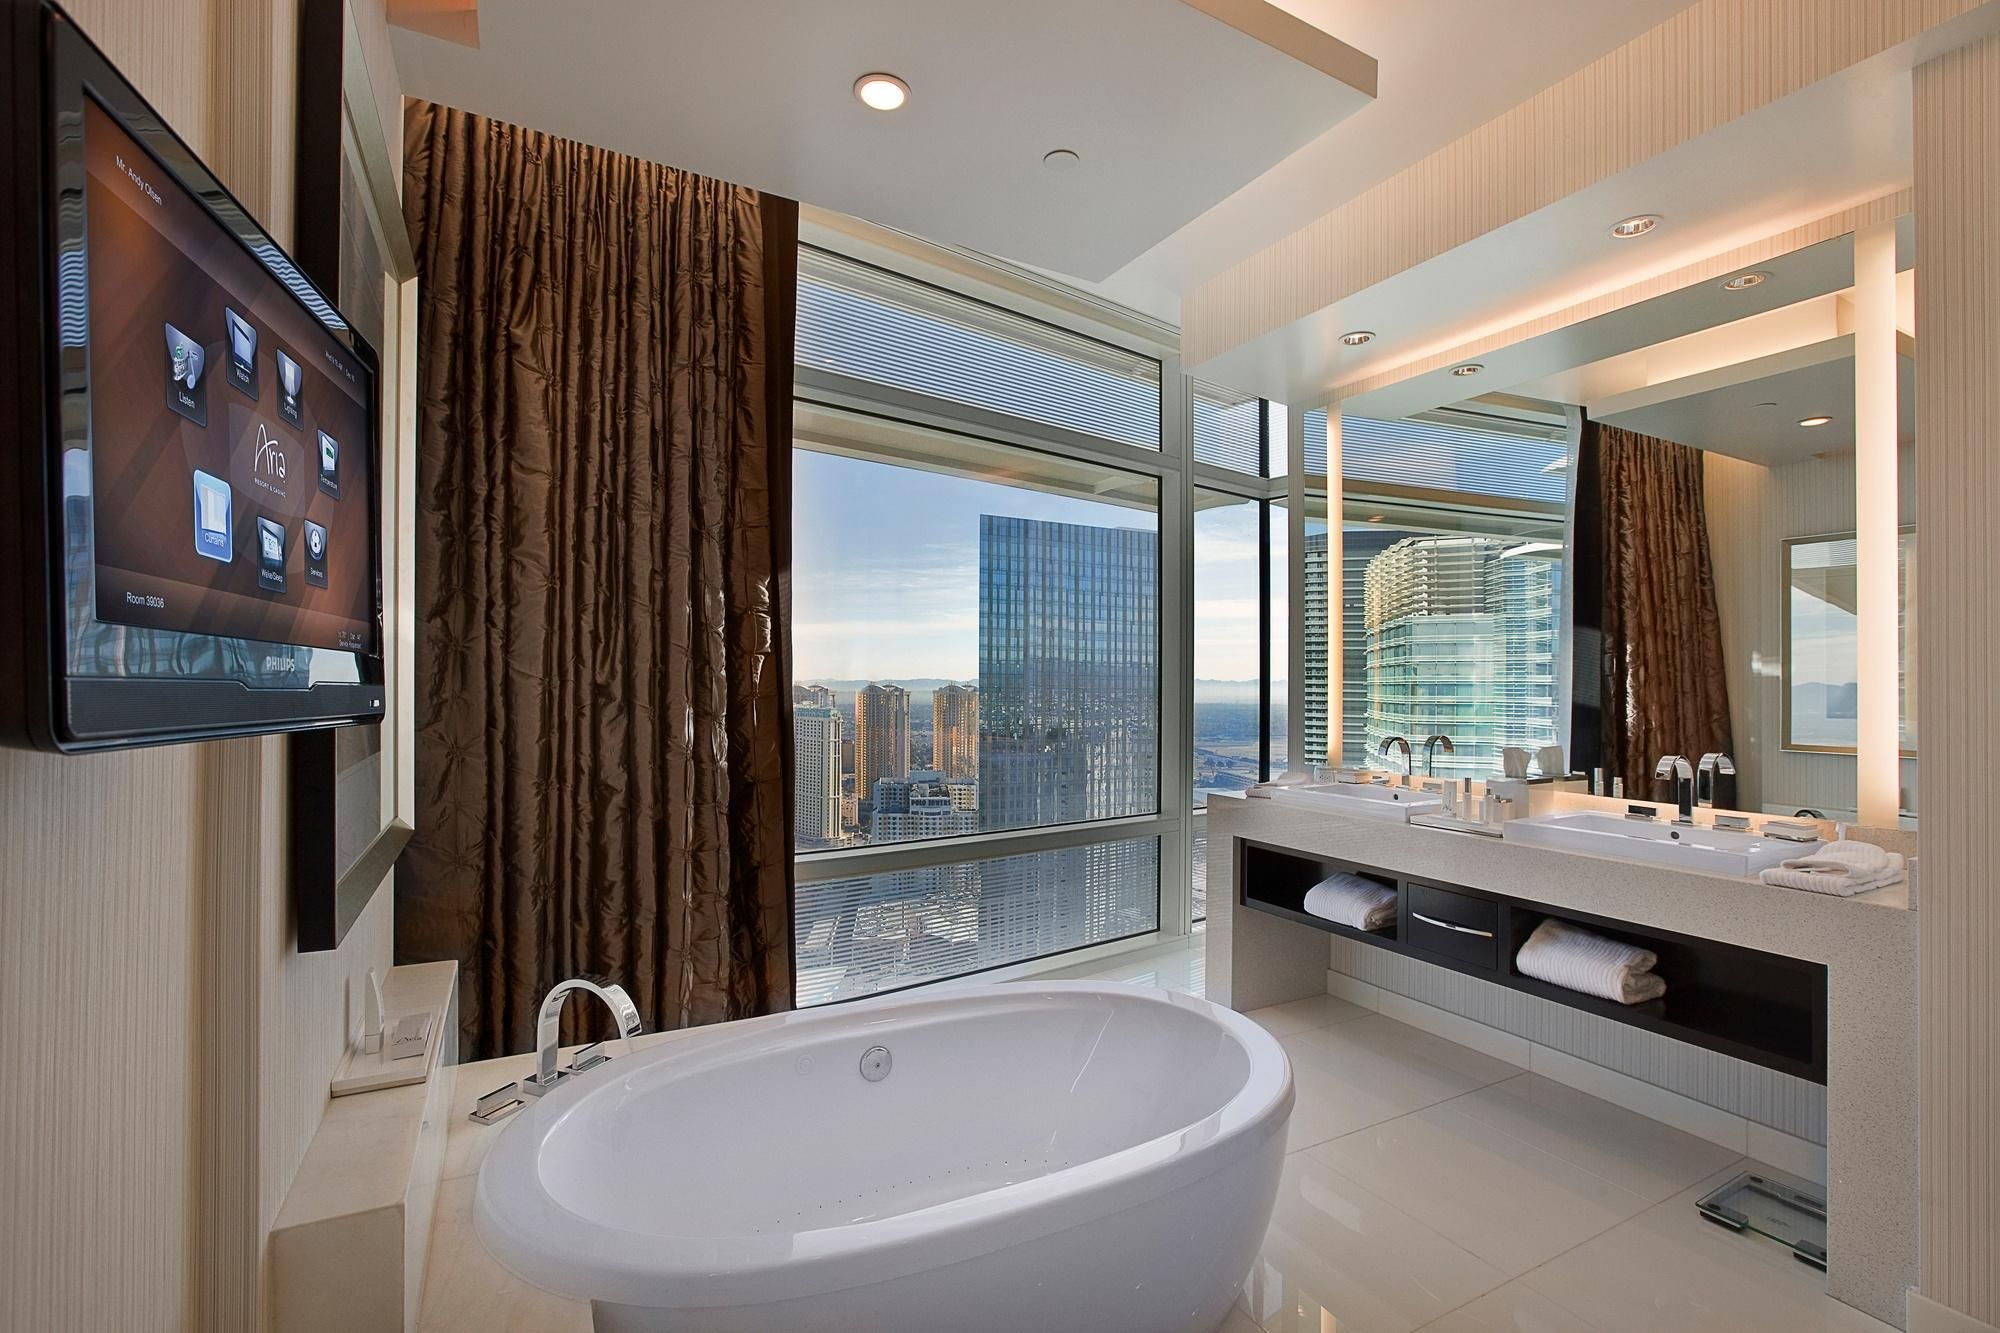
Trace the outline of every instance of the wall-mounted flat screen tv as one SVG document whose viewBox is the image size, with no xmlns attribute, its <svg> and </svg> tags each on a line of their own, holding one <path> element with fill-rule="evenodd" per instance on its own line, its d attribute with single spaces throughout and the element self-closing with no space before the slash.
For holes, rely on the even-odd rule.
<svg viewBox="0 0 2000 1333">
<path fill-rule="evenodd" d="M 20 699 L 12 739 L 61 751 L 156 743 L 377 720 L 383 707 L 377 369 L 373 352 L 177 136 L 52 5 L 10 4 L 11 68 L 39 89 L 40 112 L 12 129 L 9 226 L 21 309 L 8 319 L 8 409 L 22 413 L 17 493 L 4 502 L 19 519 L 19 547 L 0 559 L 27 630 L 7 683 Z"/>
</svg>

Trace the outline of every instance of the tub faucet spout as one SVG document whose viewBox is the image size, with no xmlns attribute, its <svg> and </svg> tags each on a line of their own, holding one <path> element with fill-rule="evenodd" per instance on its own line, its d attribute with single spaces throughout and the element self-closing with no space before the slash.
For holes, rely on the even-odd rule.
<svg viewBox="0 0 2000 1333">
<path fill-rule="evenodd" d="M 572 992 L 582 990 L 598 996 L 611 1010 L 621 1039 L 637 1035 L 643 1030 L 639 1014 L 628 994 L 617 984 L 574 977 L 557 985 L 546 996 L 539 1010 L 537 1025 L 537 1069 L 535 1074 L 520 1081 L 520 1091 L 531 1096 L 539 1096 L 554 1088 L 562 1079 L 602 1061 L 605 1057 L 581 1061 L 570 1069 L 558 1069 L 559 1021 L 564 1002 Z"/>
</svg>

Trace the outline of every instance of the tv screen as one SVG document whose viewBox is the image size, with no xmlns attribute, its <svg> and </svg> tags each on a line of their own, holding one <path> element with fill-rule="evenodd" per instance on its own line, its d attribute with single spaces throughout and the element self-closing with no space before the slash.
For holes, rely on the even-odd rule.
<svg viewBox="0 0 2000 1333">
<path fill-rule="evenodd" d="M 10 197 L 0 235 L 0 414 L 12 413 L 19 468 L 0 467 L 0 623 L 22 632 L 0 635 L 0 740 L 60 750 L 96 749 L 380 720 L 384 706 L 377 366 L 372 349 L 192 151 L 52 3 L 6 7 L 0 61 L 16 79 L 14 106 L 40 112 L 0 118 L 0 179 Z"/>
<path fill-rule="evenodd" d="M 95 620 L 104 623 L 361 653 L 376 652 L 371 520 L 373 372 L 335 338 L 92 97 L 84 103 L 91 441 L 88 478 L 95 565 Z"/>
</svg>

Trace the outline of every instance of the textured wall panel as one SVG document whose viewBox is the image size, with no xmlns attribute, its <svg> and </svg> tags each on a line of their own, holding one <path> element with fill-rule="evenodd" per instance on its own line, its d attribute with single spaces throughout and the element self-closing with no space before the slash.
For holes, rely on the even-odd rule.
<svg viewBox="0 0 2000 1333">
<path fill-rule="evenodd" d="M 2000 1324 L 2000 985 L 2000 892 L 1992 846 L 1995 755 L 2000 752 L 2000 707 L 1994 692 L 1996 650 L 2000 652 L 2000 547 L 1991 536 L 2000 504 L 2000 239 L 2000 39 L 1991 39 L 1919 67 L 1914 78 L 1917 235 L 1918 424 L 1917 515 L 1930 539 L 1919 542 L 1918 579 L 1926 609 L 1918 688 L 1939 720 L 1923 734 L 1926 787 L 1921 829 L 1921 1291 L 1928 1297 L 1989 1324 Z"/>
</svg>

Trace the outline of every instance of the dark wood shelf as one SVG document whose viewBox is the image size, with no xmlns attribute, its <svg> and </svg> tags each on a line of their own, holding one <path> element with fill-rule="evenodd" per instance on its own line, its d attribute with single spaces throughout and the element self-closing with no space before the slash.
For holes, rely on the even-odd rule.
<svg viewBox="0 0 2000 1333">
<path fill-rule="evenodd" d="M 1556 1003 L 1817 1083 L 1825 1084 L 1826 970 L 1822 965 L 1455 885 L 1410 879 L 1382 869 L 1238 838 L 1235 859 L 1237 900 L 1248 908 Z M 1662 999 L 1632 1006 L 1557 986 L 1518 973 L 1513 959 L 1538 924 L 1552 918 L 1654 951 L 1668 988 Z M 1410 888 L 1439 889 L 1495 905 L 1464 904 L 1496 918 L 1497 967 L 1487 967 L 1412 946 L 1408 941 Z M 1337 870 L 1360 874 L 1396 889 L 1401 905 L 1396 929 L 1366 933 L 1301 911 L 1305 890 Z"/>
</svg>

